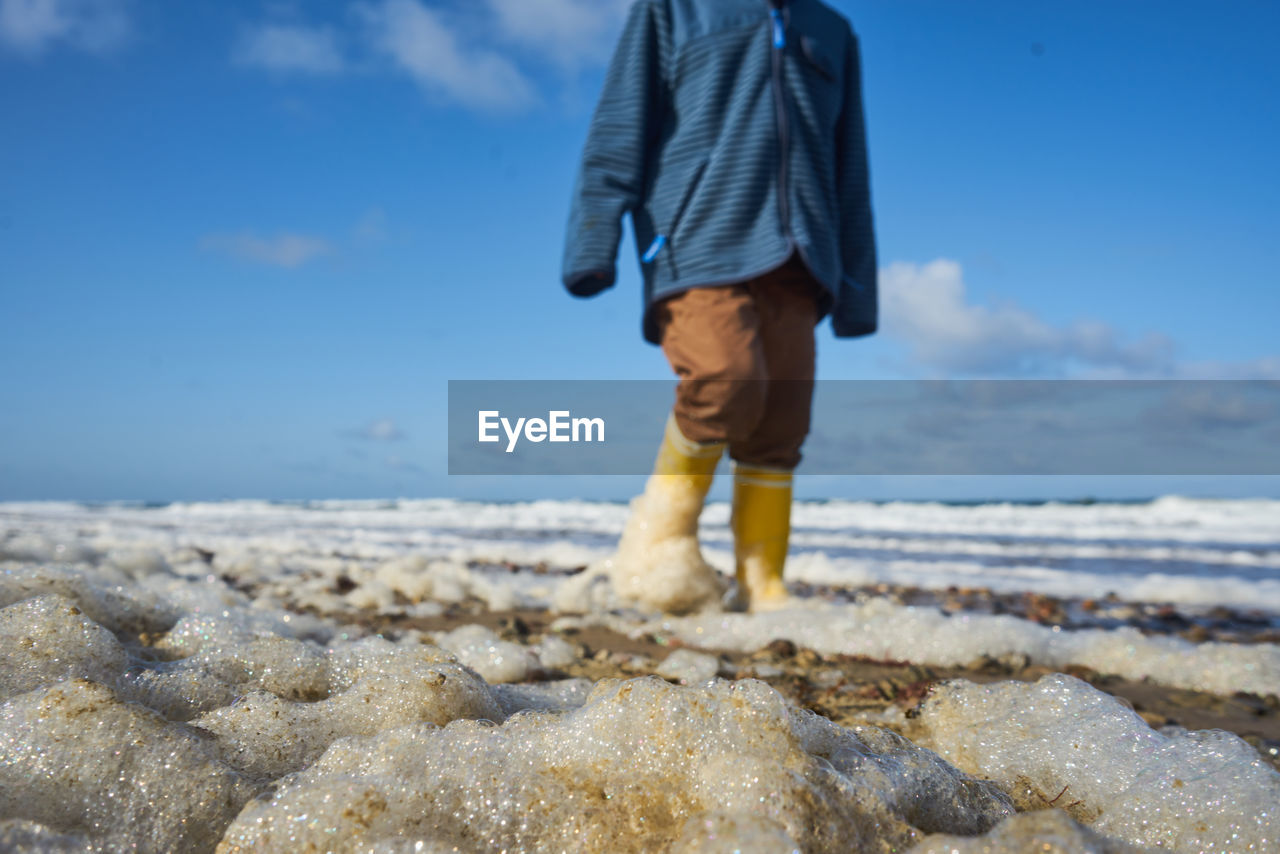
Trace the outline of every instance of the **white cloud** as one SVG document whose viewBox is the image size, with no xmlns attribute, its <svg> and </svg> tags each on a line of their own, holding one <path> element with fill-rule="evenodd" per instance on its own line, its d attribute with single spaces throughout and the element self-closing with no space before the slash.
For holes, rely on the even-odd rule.
<svg viewBox="0 0 1280 854">
<path fill-rule="evenodd" d="M 505 40 L 538 51 L 553 63 L 563 67 L 574 68 L 604 61 L 611 55 L 620 25 L 632 0 L 486 0 L 496 20 L 499 32 Z"/>
<path fill-rule="evenodd" d="M 904 342 L 913 361 L 920 367 L 946 373 L 997 375 L 1021 375 L 1063 372 L 1065 368 L 1078 366 L 1128 375 L 1171 375 L 1175 370 L 1172 341 L 1164 335 L 1150 334 L 1134 342 L 1125 341 L 1108 323 L 1084 320 L 1057 328 L 1017 305 L 985 306 L 969 302 L 960 264 L 941 258 L 923 266 L 899 261 L 880 271 L 882 309 L 886 333 Z"/>
<path fill-rule="evenodd" d="M 368 39 L 375 51 L 390 59 L 399 69 L 407 73 L 429 94 L 466 106 L 489 110 L 508 110 L 525 106 L 536 100 L 533 85 L 514 63 L 493 49 L 465 42 L 455 26 L 451 26 L 439 13 L 414 0 L 384 0 L 380 4 L 363 7 Z"/>
<path fill-rule="evenodd" d="M 244 33 L 232 56 L 238 64 L 265 68 L 276 71 L 291 71 L 318 74 L 338 73 L 344 69 L 345 63 L 335 32 L 331 29 L 277 24 L 264 24 Z"/>
<path fill-rule="evenodd" d="M 387 65 L 411 77 L 423 90 L 438 100 L 487 111 L 507 111 L 525 107 L 540 100 L 529 69 L 552 66 L 568 73 L 605 62 L 613 50 L 617 34 L 632 0 L 484 0 L 469 4 L 429 4 L 420 0 L 366 0 L 353 6 L 353 16 L 363 26 L 346 36 L 334 28 L 287 24 L 262 24 L 244 33 L 232 56 L 238 64 L 277 70 L 332 74 Z M 519 62 L 508 54 L 514 50 L 521 56 Z M 283 13 L 293 15 L 297 8 L 287 7 Z"/>
<path fill-rule="evenodd" d="M 103 52 L 119 46 L 127 40 L 131 30 L 128 10 L 129 0 L 0 0 L 0 44 L 16 51 L 30 55 L 40 54 L 57 43 L 92 52 Z"/>
<path fill-rule="evenodd" d="M 269 237 L 263 237 L 247 232 L 236 234 L 221 234 L 209 235 L 201 240 L 202 249 L 222 252 L 242 260 L 290 269 L 299 267 L 333 250 L 332 244 L 323 239 L 305 235 L 285 233 Z"/>
</svg>

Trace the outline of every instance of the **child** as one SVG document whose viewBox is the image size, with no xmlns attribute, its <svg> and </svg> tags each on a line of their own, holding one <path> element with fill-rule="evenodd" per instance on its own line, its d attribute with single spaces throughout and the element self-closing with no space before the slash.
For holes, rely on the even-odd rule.
<svg viewBox="0 0 1280 854">
<path fill-rule="evenodd" d="M 776 607 L 787 600 L 782 578 L 789 537 L 792 478 L 809 425 L 815 365 L 814 325 L 830 313 L 837 337 L 867 336 L 877 329 L 876 262 L 864 131 L 858 43 L 846 19 L 818 0 L 635 0 L 605 80 L 574 189 L 563 267 L 564 284 L 574 296 L 592 296 L 613 285 L 622 214 L 630 212 L 644 276 L 644 338 L 660 345 L 680 380 L 654 473 L 637 500 L 609 572 L 621 595 L 673 613 L 697 609 L 720 597 L 719 576 L 701 559 L 696 524 L 717 464 L 726 447 L 735 464 L 732 518 L 737 584 L 734 605 L 755 610 Z"/>
</svg>

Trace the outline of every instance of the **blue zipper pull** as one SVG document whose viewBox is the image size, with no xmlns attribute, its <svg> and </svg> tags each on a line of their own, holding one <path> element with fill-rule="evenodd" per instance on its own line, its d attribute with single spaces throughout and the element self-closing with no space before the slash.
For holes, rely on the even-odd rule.
<svg viewBox="0 0 1280 854">
<path fill-rule="evenodd" d="M 783 49 L 786 45 L 786 41 L 785 26 L 781 9 L 773 8 L 770 13 L 772 19 L 773 39 L 773 45 L 775 49 Z"/>
<path fill-rule="evenodd" d="M 659 234 L 655 238 L 642 257 L 643 263 L 652 263 L 659 253 L 665 244 L 667 239 L 665 235 Z"/>
</svg>

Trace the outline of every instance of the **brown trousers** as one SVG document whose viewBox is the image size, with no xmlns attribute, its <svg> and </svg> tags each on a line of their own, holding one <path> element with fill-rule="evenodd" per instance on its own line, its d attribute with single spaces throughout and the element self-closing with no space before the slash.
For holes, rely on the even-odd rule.
<svg viewBox="0 0 1280 854">
<path fill-rule="evenodd" d="M 699 442 L 727 441 L 730 458 L 747 465 L 792 469 L 801 461 L 800 449 L 809 431 L 815 372 L 815 326 L 818 319 L 819 285 L 796 254 L 783 266 L 754 279 L 732 285 L 693 288 L 664 300 L 656 307 L 663 351 L 679 378 L 674 409 L 675 421 L 686 438 Z"/>
</svg>

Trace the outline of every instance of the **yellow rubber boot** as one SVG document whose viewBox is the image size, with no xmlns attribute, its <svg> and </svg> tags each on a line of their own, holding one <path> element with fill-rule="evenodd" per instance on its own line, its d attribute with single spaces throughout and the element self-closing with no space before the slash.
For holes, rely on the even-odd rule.
<svg viewBox="0 0 1280 854">
<path fill-rule="evenodd" d="M 660 478 L 681 478 L 683 483 L 673 482 L 667 485 L 689 490 L 696 495 L 700 508 L 710 488 L 716 468 L 725 448 L 725 442 L 707 443 L 698 443 L 685 438 L 675 420 L 674 416 L 670 416 L 667 422 L 662 443 L 655 464 L 654 475 Z M 696 514 L 693 521 L 696 525 Z"/>
<path fill-rule="evenodd" d="M 733 606 L 754 611 L 775 609 L 786 604 L 790 598 L 783 583 L 783 572 L 789 544 L 793 476 L 791 471 L 739 465 L 735 466 L 731 524 L 735 546 L 735 572 L 738 588 Z"/>
<path fill-rule="evenodd" d="M 697 540 L 698 520 L 725 443 L 696 443 L 684 437 L 672 416 L 668 420 L 653 474 L 648 480 L 644 493 L 632 501 L 630 515 L 615 556 L 608 561 L 607 571 L 620 597 L 671 613 L 686 613 L 720 600 L 725 586 L 721 577 L 702 557 Z"/>
</svg>

